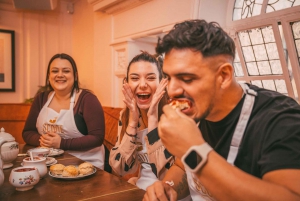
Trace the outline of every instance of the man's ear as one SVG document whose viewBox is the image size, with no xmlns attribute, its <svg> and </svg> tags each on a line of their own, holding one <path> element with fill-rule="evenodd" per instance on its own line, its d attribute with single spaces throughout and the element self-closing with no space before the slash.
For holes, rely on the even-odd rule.
<svg viewBox="0 0 300 201">
<path fill-rule="evenodd" d="M 222 89 L 226 89 L 227 88 L 231 85 L 233 77 L 234 70 L 233 66 L 229 63 L 225 63 L 221 65 L 218 70 L 218 80 Z"/>
</svg>

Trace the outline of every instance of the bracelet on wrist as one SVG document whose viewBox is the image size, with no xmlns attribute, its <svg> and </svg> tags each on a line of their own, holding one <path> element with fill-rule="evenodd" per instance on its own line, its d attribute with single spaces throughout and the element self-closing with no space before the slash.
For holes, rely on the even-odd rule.
<svg viewBox="0 0 300 201">
<path fill-rule="evenodd" d="M 125 131 L 126 135 L 130 136 L 131 137 L 135 137 L 133 138 L 137 137 L 137 134 L 131 134 L 127 133 L 126 129 Z"/>
<path fill-rule="evenodd" d="M 128 126 L 132 128 L 137 129 L 137 126 L 135 126 L 135 127 L 128 124 Z"/>
</svg>

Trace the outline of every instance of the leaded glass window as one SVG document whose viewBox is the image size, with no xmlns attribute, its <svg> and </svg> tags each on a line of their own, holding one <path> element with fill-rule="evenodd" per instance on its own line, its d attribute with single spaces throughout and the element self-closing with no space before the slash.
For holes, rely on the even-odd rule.
<svg viewBox="0 0 300 201">
<path fill-rule="evenodd" d="M 300 0 L 236 0 L 234 1 L 229 1 L 233 8 L 233 12 L 231 17 L 232 21 L 228 22 L 228 30 L 231 34 L 235 33 L 234 37 L 236 44 L 237 53 L 233 64 L 236 78 L 239 82 L 247 82 L 267 89 L 274 90 L 286 95 L 290 96 L 299 102 L 300 82 L 300 17 L 299 13 L 300 9 Z"/>
<path fill-rule="evenodd" d="M 273 75 L 282 75 L 282 68 L 280 62 L 277 48 L 272 28 L 270 25 L 266 27 L 251 29 L 244 31 L 238 32 L 238 36 L 240 41 L 241 46 L 249 77 L 250 76 Z"/>
<path fill-rule="evenodd" d="M 236 20 L 243 19 L 258 15 L 261 13 L 261 8 L 263 0 L 236 0 L 235 3 L 233 13 L 233 20 Z"/>
<path fill-rule="evenodd" d="M 266 13 L 273 12 L 275 11 L 284 9 L 300 5 L 300 0 L 269 0 L 267 5 L 266 12 Z"/>
</svg>

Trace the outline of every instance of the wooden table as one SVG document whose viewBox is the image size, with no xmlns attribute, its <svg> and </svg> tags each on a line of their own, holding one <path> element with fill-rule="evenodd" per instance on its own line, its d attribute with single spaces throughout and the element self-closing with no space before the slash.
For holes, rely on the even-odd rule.
<svg viewBox="0 0 300 201">
<path fill-rule="evenodd" d="M 35 185 L 33 189 L 26 191 L 17 191 L 8 181 L 11 170 L 16 167 L 19 167 L 24 157 L 18 157 L 13 163 L 15 165 L 11 168 L 4 170 L 5 179 L 4 183 L 0 188 L 0 200 L 7 201 L 13 200 L 22 201 L 30 200 L 31 201 L 36 200 L 49 201 L 53 200 L 57 201 L 90 200 L 113 201 L 141 201 L 145 192 L 144 190 L 139 189 L 135 186 L 130 184 L 114 175 L 108 173 L 98 168 L 96 173 L 88 177 L 76 180 L 66 180 L 53 178 L 48 174 Z M 83 161 L 65 152 L 63 155 L 55 157 L 59 163 L 66 165 L 77 165 L 83 162 Z M 20 153 L 26 153 L 26 150 L 33 147 L 26 145 L 24 146 L 20 145 Z"/>
</svg>

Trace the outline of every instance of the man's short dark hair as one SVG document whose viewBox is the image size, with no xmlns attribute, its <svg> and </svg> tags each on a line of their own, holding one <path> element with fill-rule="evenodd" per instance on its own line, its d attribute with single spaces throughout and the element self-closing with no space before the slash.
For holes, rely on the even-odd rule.
<svg viewBox="0 0 300 201">
<path fill-rule="evenodd" d="M 176 24 L 170 32 L 161 39 L 161 38 L 158 39 L 158 43 L 156 49 L 157 54 L 168 53 L 172 49 L 186 49 L 186 48 L 201 52 L 203 57 L 207 57 L 225 54 L 226 55 L 230 55 L 234 60 L 235 52 L 235 45 L 233 39 L 222 29 L 218 23 L 214 22 L 209 23 L 204 20 L 189 20 Z"/>
</svg>

